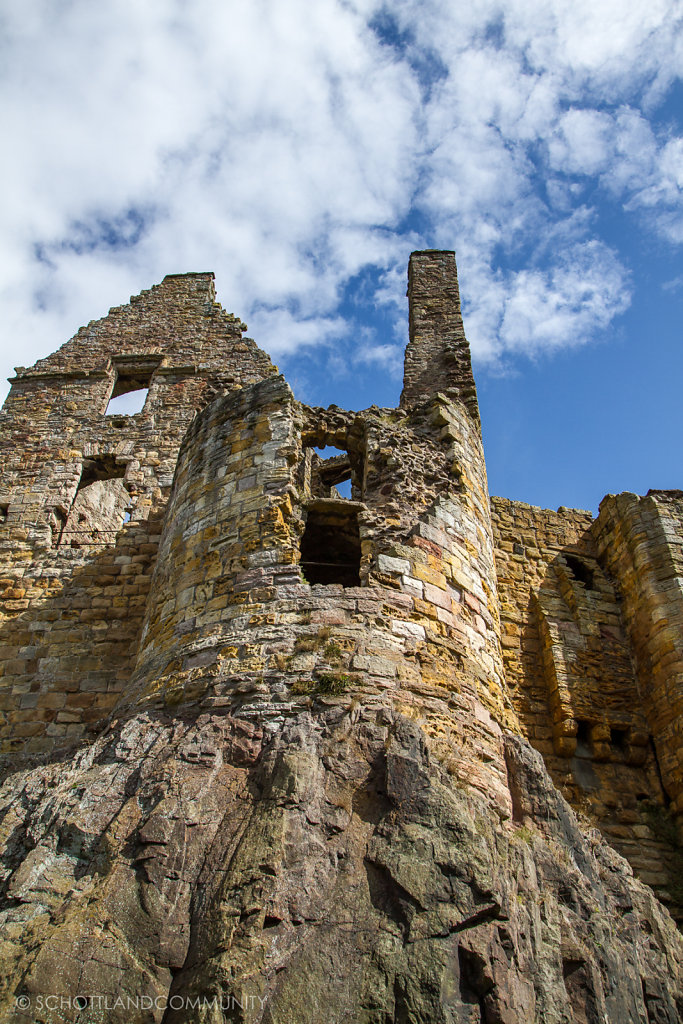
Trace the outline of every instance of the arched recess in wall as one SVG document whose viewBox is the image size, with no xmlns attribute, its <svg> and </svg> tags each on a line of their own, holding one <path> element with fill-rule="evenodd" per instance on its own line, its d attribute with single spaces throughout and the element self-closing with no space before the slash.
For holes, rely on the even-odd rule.
<svg viewBox="0 0 683 1024">
<path fill-rule="evenodd" d="M 66 515 L 58 516 L 59 510 L 55 510 L 57 521 L 62 520 L 56 542 L 58 547 L 83 548 L 89 549 L 114 543 L 116 536 L 126 520 L 130 497 L 124 482 L 125 463 L 119 463 L 113 455 L 96 455 L 84 458 L 79 483 L 71 507 Z"/>
</svg>

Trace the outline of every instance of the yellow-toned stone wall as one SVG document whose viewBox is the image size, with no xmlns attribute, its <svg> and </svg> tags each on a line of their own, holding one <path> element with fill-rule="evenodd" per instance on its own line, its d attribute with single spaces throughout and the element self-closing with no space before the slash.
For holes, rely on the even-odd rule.
<svg viewBox="0 0 683 1024">
<path fill-rule="evenodd" d="M 572 509 L 544 510 L 497 497 L 491 499 L 501 614 L 501 633 L 506 680 L 522 731 L 542 754 L 556 784 L 575 807 L 585 812 L 634 866 L 639 875 L 666 895 L 679 890 L 676 873 L 681 869 L 674 850 L 662 840 L 652 821 L 666 808 L 667 795 L 660 782 L 660 768 L 640 692 L 624 605 L 622 580 L 604 560 L 596 540 L 596 524 L 590 513 Z"/>
<path fill-rule="evenodd" d="M 198 416 L 183 445 L 163 534 L 134 678 L 115 713 L 167 713 L 176 706 L 210 712 L 220 708 L 278 729 L 285 719 L 317 701 L 391 696 L 397 708 L 422 722 L 437 755 L 451 771 L 499 802 L 500 815 L 509 816 L 501 726 L 515 721 L 502 679 L 495 572 L 484 466 L 478 429 L 464 406 L 439 395 L 411 413 L 374 409 L 359 413 L 308 408 L 296 402 L 284 380 L 273 378 L 217 401 Z M 300 567 L 300 542 L 311 507 L 357 513 L 361 547 L 360 586 L 310 585 Z M 310 492 L 306 470 L 307 450 L 332 444 L 347 452 L 354 467 L 354 500 L 320 499 Z"/>
<path fill-rule="evenodd" d="M 666 891 L 678 862 L 652 826 L 652 809 L 680 811 L 683 772 L 681 651 L 682 499 L 679 491 L 605 499 L 598 520 L 578 510 L 547 511 L 499 498 L 489 500 L 476 394 L 462 322 L 453 253 L 414 253 L 409 270 L 410 334 L 400 408 L 358 411 L 306 407 L 296 400 L 266 355 L 242 336 L 245 326 L 215 303 L 212 274 L 175 275 L 85 328 L 56 353 L 29 369 L 19 368 L 0 418 L 0 752 L 9 764 L 71 748 L 100 731 L 107 715 L 229 713 L 273 729 L 321 701 L 392 700 L 398 711 L 420 721 L 435 756 L 509 815 L 502 730 L 527 735 L 572 805 L 585 811 L 648 881 Z M 301 541 L 314 517 L 357 532 L 359 560 L 346 582 L 309 583 Z M 150 385 L 144 409 L 134 416 L 106 415 L 109 397 L 137 382 Z M 333 483 L 351 478 L 352 500 L 340 499 Z M 336 459 L 322 460 L 314 451 L 330 445 L 340 450 Z"/>
<path fill-rule="evenodd" d="M 219 394 L 276 373 L 267 356 L 241 335 L 246 326 L 215 303 L 212 274 L 173 275 L 80 331 L 59 350 L 28 369 L 19 366 L 0 417 L 0 633 L 3 655 L 0 665 L 0 755 L 8 765 L 23 755 L 38 756 L 94 734 L 130 680 L 163 516 L 182 439 L 197 410 Z M 149 385 L 144 410 L 134 415 L 106 415 L 110 396 L 142 383 Z"/>
<path fill-rule="evenodd" d="M 15 764 L 21 755 L 41 755 L 95 734 L 127 684 L 135 662 L 141 624 L 150 584 L 150 569 L 155 556 L 160 527 L 158 519 L 150 519 L 124 527 L 111 545 L 85 553 L 83 547 L 5 567 L 0 577 L 3 605 L 0 635 L 2 658 L 0 665 L 0 750 L 6 765 Z"/>
<path fill-rule="evenodd" d="M 594 530 L 599 556 L 619 580 L 623 597 L 623 615 L 631 642 L 638 678 L 639 702 L 652 734 L 664 786 L 677 814 L 683 815 L 683 491 L 651 491 L 644 498 L 633 494 L 610 495 L 603 500 Z"/>
</svg>

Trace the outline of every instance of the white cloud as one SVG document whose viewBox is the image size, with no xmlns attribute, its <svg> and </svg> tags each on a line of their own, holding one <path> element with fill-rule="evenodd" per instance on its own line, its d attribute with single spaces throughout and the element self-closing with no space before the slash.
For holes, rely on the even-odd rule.
<svg viewBox="0 0 683 1024">
<path fill-rule="evenodd" d="M 521 352 L 532 355 L 589 342 L 630 304 L 628 278 L 613 252 L 601 243 L 589 242 L 569 245 L 561 259 L 539 269 L 494 274 L 483 264 L 476 269 L 467 289 L 478 297 L 467 309 L 468 335 L 475 361 L 497 364 L 504 363 L 509 356 Z"/>
<path fill-rule="evenodd" d="M 349 324 L 341 318 L 327 317 L 300 318 L 283 309 L 273 310 L 257 310 L 251 317 L 249 334 L 258 336 L 260 344 L 276 359 L 302 348 L 329 344 L 347 336 L 349 332 Z"/>
<path fill-rule="evenodd" d="M 515 274 L 507 289 L 500 330 L 503 346 L 508 350 L 539 351 L 567 345 L 584 343 L 628 307 L 630 301 L 625 274 L 613 253 L 605 246 L 593 242 L 575 246 L 568 250 L 562 262 L 544 271 L 521 271 Z"/>
<path fill-rule="evenodd" d="M 2 53 L 4 179 L 0 209 L 0 259 L 3 336 L 0 359 L 28 363 L 62 343 L 77 327 L 172 271 L 214 269 L 223 305 L 248 320 L 251 334 L 275 355 L 349 335 L 337 308 L 348 281 L 372 265 L 374 294 L 364 298 L 394 312 L 404 332 L 405 266 L 410 249 L 428 246 L 456 247 L 472 344 L 481 360 L 572 344 L 605 329 L 626 303 L 625 257 L 601 243 L 586 191 L 596 188 L 642 231 L 655 231 L 674 244 L 682 241 L 683 144 L 670 126 L 656 124 L 651 111 L 683 66 L 680 4 L 673 0 L 600 0 L 484 0 L 454 5 L 451 0 L 397 0 L 386 8 L 377 0 L 230 0 L 166 0 L 54 3 L 30 0 L 4 11 Z M 393 338 L 358 341 L 357 365 L 396 364 Z"/>
<path fill-rule="evenodd" d="M 609 115 L 593 110 L 572 109 L 560 117 L 556 132 L 549 142 L 550 166 L 566 174 L 576 173 L 586 175 L 593 175 L 605 169 L 611 154 L 612 120 Z"/>
<path fill-rule="evenodd" d="M 372 366 L 384 370 L 395 380 L 401 380 L 403 372 L 404 352 L 403 347 L 395 344 L 373 343 L 369 341 L 362 344 L 356 351 L 354 363 Z"/>
</svg>

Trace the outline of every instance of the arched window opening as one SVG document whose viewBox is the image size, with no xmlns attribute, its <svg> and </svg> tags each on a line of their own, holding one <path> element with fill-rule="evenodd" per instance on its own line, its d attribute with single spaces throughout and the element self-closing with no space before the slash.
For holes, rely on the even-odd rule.
<svg viewBox="0 0 683 1024">
<path fill-rule="evenodd" d="M 340 584 L 345 587 L 359 586 L 361 549 L 358 522 L 358 509 L 352 503 L 332 499 L 313 502 L 308 509 L 305 529 L 301 541 L 301 566 L 304 577 L 309 584 Z"/>
</svg>

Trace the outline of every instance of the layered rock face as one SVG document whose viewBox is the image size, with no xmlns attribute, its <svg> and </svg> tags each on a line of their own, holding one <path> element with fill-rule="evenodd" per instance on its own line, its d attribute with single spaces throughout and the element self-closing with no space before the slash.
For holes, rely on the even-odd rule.
<svg viewBox="0 0 683 1024">
<path fill-rule="evenodd" d="M 590 719 L 589 767 L 617 763 L 597 747 L 602 730 L 619 729 L 630 778 L 664 818 L 668 791 L 653 767 L 647 708 L 628 708 L 639 681 L 627 652 L 633 616 L 622 622 L 610 578 L 594 615 L 586 581 L 575 591 L 550 571 L 549 541 L 535 556 L 536 575 L 515 589 L 508 554 L 516 557 L 507 508 L 489 504 L 478 412 L 452 252 L 413 253 L 409 270 L 410 334 L 401 407 L 353 412 L 302 406 L 266 359 L 213 303 L 196 304 L 200 276 L 171 280 L 176 347 L 186 357 L 216 329 L 233 362 L 196 362 L 207 402 L 184 434 L 165 438 L 175 469 L 172 489 L 155 474 L 153 405 L 115 428 L 131 433 L 119 451 L 102 431 L 86 442 L 87 422 L 70 438 L 64 530 L 51 528 L 55 483 L 48 473 L 30 478 L 31 511 L 19 501 L 18 476 L 8 477 L 6 530 L 23 539 L 25 558 L 5 563 L 5 629 L 15 637 L 5 661 L 5 749 L 11 756 L 2 793 L 2 1018 L 13 1021 L 280 1022 L 676 1022 L 683 1012 L 683 945 L 672 917 L 611 844 L 604 783 L 592 789 L 595 828 L 564 801 L 588 767 L 574 763 Z M 142 352 L 131 327 L 129 362 L 164 358 L 163 309 L 155 291 L 143 293 Z M 84 504 L 83 491 L 111 480 L 89 551 L 74 545 L 74 516 Z M 117 388 L 105 322 L 91 333 L 89 373 Z M 653 834 L 650 858 L 666 880 L 676 852 Z M 124 460 L 146 436 L 147 501 L 134 486 L 141 459 Z M 567 653 L 571 648 L 594 680 L 609 679 L 608 698 L 599 699 Z M 107 538 L 101 518 L 120 516 L 121 493 L 132 494 L 127 516 Z M 335 486 L 349 478 L 352 499 L 341 499 Z M 616 616 L 602 642 L 596 622 Z M 70 661 L 63 646 L 72 636 L 78 652 Z M 317 451 L 331 445 L 340 455 L 326 460 Z M 581 614 L 595 627 L 580 639 Z"/>
<path fill-rule="evenodd" d="M 635 880 L 625 862 L 594 833 L 583 835 L 572 812 L 551 784 L 539 756 L 513 734 L 502 739 L 511 803 L 509 816 L 474 788 L 454 778 L 431 749 L 425 721 L 397 710 L 389 698 L 359 698 L 353 708 L 327 698 L 293 714 L 272 733 L 228 714 L 165 717 L 144 713 L 113 729 L 70 761 L 14 777 L 5 787 L 6 857 L 14 867 L 7 889 L 2 957 L 5 984 L 3 1019 L 18 1021 L 460 1021 L 678 1021 L 680 1009 L 680 939 L 674 923 L 648 888 Z"/>
</svg>

